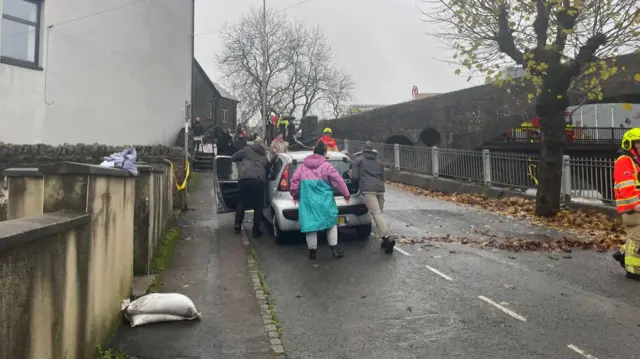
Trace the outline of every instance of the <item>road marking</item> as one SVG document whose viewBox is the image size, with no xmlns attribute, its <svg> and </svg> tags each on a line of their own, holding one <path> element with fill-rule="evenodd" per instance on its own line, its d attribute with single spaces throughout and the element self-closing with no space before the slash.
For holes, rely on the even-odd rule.
<svg viewBox="0 0 640 359">
<path fill-rule="evenodd" d="M 411 256 L 411 254 L 399 248 L 397 247 L 399 246 L 395 246 L 395 250 L 396 250 L 405 255 L 406 256 Z"/>
<path fill-rule="evenodd" d="M 478 296 L 478 298 L 497 308 L 516 319 L 523 321 L 526 321 L 526 318 L 520 315 L 501 305 L 484 296 Z"/>
<path fill-rule="evenodd" d="M 585 358 L 592 359 L 597 359 L 596 357 L 589 354 L 582 350 L 576 346 L 572 344 L 567 345 L 568 348 L 585 357 Z"/>
<path fill-rule="evenodd" d="M 452 278 L 448 276 L 436 269 L 428 265 L 425 266 L 425 267 L 434 273 L 449 281 L 452 281 Z"/>
</svg>

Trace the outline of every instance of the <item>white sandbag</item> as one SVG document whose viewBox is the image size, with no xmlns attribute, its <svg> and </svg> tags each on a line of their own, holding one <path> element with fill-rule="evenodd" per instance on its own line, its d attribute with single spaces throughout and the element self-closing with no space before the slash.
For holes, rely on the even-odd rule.
<svg viewBox="0 0 640 359">
<path fill-rule="evenodd" d="M 153 293 L 144 296 L 132 302 L 127 299 L 122 301 L 122 308 L 125 312 L 125 316 L 130 322 L 132 327 L 159 322 L 188 320 L 201 319 L 201 315 L 197 310 L 193 302 L 187 296 L 177 293 Z"/>
</svg>

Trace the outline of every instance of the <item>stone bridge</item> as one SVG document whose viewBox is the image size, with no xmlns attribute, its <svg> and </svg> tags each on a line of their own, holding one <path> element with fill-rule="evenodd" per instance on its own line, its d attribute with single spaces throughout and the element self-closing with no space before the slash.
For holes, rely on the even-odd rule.
<svg viewBox="0 0 640 359">
<path fill-rule="evenodd" d="M 527 91 L 521 88 L 512 88 L 510 94 L 505 88 L 487 84 L 423 99 L 383 107 L 343 118 L 325 121 L 319 127 L 331 127 L 335 137 L 387 143 L 416 144 L 431 146 L 466 148 L 476 148 L 484 142 L 533 117 L 533 106 L 527 102 Z M 631 102 L 640 103 L 640 83 L 634 80 L 634 75 L 640 72 L 640 54 L 632 54 L 617 57 L 617 63 L 627 69 L 611 79 L 603 86 L 604 98 L 600 103 Z M 576 97 L 570 99 L 572 105 L 578 104 L 580 100 Z"/>
</svg>

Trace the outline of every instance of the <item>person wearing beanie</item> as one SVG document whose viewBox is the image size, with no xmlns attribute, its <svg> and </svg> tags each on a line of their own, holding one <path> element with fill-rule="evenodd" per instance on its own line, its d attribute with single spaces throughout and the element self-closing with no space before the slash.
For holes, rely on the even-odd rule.
<svg viewBox="0 0 640 359">
<path fill-rule="evenodd" d="M 377 158 L 377 154 L 371 142 L 367 141 L 362 148 L 362 155 L 353 162 L 351 176 L 353 182 L 358 184 L 359 189 L 365 198 L 365 203 L 381 235 L 382 239 L 381 248 L 388 254 L 392 253 L 396 242 L 391 237 L 389 229 L 383 216 L 385 187 L 384 178 L 384 168 L 381 162 Z"/>
</svg>

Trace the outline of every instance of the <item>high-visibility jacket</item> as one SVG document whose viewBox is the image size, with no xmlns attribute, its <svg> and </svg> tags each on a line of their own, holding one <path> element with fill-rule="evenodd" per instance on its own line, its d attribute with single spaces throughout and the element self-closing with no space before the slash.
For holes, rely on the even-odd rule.
<svg viewBox="0 0 640 359">
<path fill-rule="evenodd" d="M 283 118 L 282 118 L 278 119 L 278 121 L 277 126 L 279 127 L 284 124 L 285 128 L 286 127 L 289 125 L 289 121 Z"/>
<path fill-rule="evenodd" d="M 337 142 L 330 136 L 325 135 L 320 138 L 318 142 L 322 141 L 323 142 L 326 144 L 329 151 L 337 151 L 339 150 L 337 144 Z"/>
<path fill-rule="evenodd" d="M 624 151 L 615 161 L 613 174 L 614 186 L 614 193 L 617 210 L 619 214 L 630 212 L 634 212 L 634 207 L 640 204 L 640 181 L 638 180 L 639 172 L 638 160 L 637 156 L 629 152 Z"/>
</svg>

